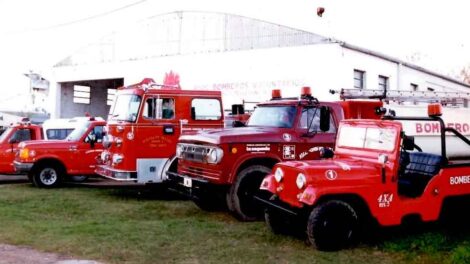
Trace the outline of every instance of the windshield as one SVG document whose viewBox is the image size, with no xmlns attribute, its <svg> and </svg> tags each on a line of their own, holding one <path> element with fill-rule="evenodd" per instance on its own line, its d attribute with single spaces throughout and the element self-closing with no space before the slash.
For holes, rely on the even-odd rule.
<svg viewBox="0 0 470 264">
<path fill-rule="evenodd" d="M 84 123 L 78 126 L 67 136 L 66 140 L 71 141 L 78 141 L 83 135 L 87 130 L 89 128 L 90 124 L 89 122 L 84 122 Z"/>
<path fill-rule="evenodd" d="M 8 128 L 1 133 L 0 138 L 0 142 L 2 142 L 6 139 L 7 135 L 9 135 L 12 129 L 10 126 L 9 128 Z"/>
<path fill-rule="evenodd" d="M 268 127 L 291 128 L 294 121 L 296 110 L 296 106 L 260 106 L 255 109 L 248 122 L 246 126 L 259 126 Z"/>
<path fill-rule="evenodd" d="M 388 151 L 392 151 L 395 146 L 396 134 L 396 130 L 391 128 L 365 127 L 360 127 L 344 125 L 342 126 L 338 140 L 338 146 L 343 147 L 364 148 L 371 149 Z"/>
<path fill-rule="evenodd" d="M 141 97 L 137 95 L 129 94 L 122 94 L 117 97 L 113 105 L 110 110 L 109 119 L 114 120 L 134 122 L 136 121 L 139 108 L 141 99 Z"/>
</svg>

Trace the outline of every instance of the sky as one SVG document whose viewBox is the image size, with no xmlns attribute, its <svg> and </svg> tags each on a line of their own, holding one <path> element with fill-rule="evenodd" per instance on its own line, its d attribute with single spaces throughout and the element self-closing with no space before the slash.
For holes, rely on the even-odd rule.
<svg viewBox="0 0 470 264">
<path fill-rule="evenodd" d="M 53 65 L 79 49 L 107 34 L 125 26 L 159 14 L 175 11 L 209 11 L 222 12 L 251 17 L 292 27 L 339 39 L 359 46 L 395 57 L 444 74 L 455 74 L 465 66 L 470 65 L 470 37 L 465 26 L 470 23 L 468 13 L 470 2 L 453 0 L 395 0 L 391 1 L 375 0 L 199 0 L 173 0 L 169 1 L 145 0 L 43 0 L 39 1 L 23 0 L 0 0 L 0 74 L 2 81 L 0 88 L 0 109 L 10 105 L 18 106 L 23 98 L 16 95 L 28 93 L 29 81 L 23 74 L 31 70 L 46 75 L 50 72 Z M 325 11 L 322 17 L 316 15 L 317 7 L 324 7 Z"/>
</svg>

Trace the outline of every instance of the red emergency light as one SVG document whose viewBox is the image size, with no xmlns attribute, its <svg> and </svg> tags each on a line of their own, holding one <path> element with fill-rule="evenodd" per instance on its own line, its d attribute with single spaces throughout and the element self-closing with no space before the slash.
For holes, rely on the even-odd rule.
<svg viewBox="0 0 470 264">
<path fill-rule="evenodd" d="M 435 116 L 441 116 L 442 114 L 442 105 L 439 103 L 435 103 L 433 104 L 429 104 L 428 107 L 428 116 L 432 117 Z"/>
<path fill-rule="evenodd" d="M 144 78 L 140 83 L 140 85 L 149 85 L 155 83 L 155 81 L 151 78 Z"/>
<path fill-rule="evenodd" d="M 301 89 L 301 97 L 308 97 L 312 95 L 311 92 L 311 88 L 307 86 L 303 87 Z"/>
<path fill-rule="evenodd" d="M 273 89 L 272 92 L 272 99 L 280 99 L 281 97 L 281 90 L 279 89 Z"/>
</svg>

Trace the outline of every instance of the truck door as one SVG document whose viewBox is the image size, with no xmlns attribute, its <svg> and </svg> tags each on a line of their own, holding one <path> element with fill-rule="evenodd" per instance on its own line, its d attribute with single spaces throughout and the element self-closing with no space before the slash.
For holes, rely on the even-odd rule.
<svg viewBox="0 0 470 264">
<path fill-rule="evenodd" d="M 298 138 L 295 145 L 295 150 L 291 148 L 290 150 L 286 149 L 283 150 L 285 156 L 291 152 L 291 157 L 293 156 L 292 152 L 295 151 L 295 159 L 300 160 L 319 159 L 319 147 L 329 147 L 333 148 L 334 146 L 336 135 L 336 126 L 332 114 L 330 112 L 330 125 L 328 131 L 322 131 L 320 128 L 320 107 L 303 107 L 300 114 L 300 118 L 298 118 L 297 129 L 296 127 L 297 133 L 296 134 Z"/>
<path fill-rule="evenodd" d="M 169 159 L 175 155 L 176 143 L 180 134 L 180 125 L 179 121 L 182 115 L 180 106 L 181 97 L 177 96 L 173 97 L 165 96 L 160 96 L 156 97 L 152 96 L 147 98 L 144 104 L 142 116 L 145 121 L 149 125 L 140 125 L 135 133 L 139 138 L 134 141 L 143 143 L 136 146 L 136 153 L 140 153 L 136 161 L 137 176 L 138 182 L 162 182 L 163 170 Z"/>
<path fill-rule="evenodd" d="M 103 150 L 102 140 L 103 136 L 103 131 L 104 125 L 94 125 L 92 124 L 89 129 L 86 135 L 82 141 L 78 142 L 76 150 L 74 156 L 75 161 L 73 165 L 73 174 L 93 174 L 97 163 L 97 159 Z"/>
<path fill-rule="evenodd" d="M 18 143 L 32 139 L 32 133 L 31 129 L 27 128 L 13 128 L 14 131 L 5 131 L 10 134 L 7 134 L 4 142 L 0 146 L 0 173 L 14 173 L 13 162 L 16 153 L 18 149 Z"/>
</svg>

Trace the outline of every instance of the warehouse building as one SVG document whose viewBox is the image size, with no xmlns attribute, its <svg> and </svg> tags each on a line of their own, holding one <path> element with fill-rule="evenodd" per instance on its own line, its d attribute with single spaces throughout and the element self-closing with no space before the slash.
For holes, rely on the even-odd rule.
<svg viewBox="0 0 470 264">
<path fill-rule="evenodd" d="M 244 101 L 262 101 L 269 98 L 273 88 L 280 88 L 285 96 L 297 96 L 302 86 L 310 86 L 315 96 L 323 100 L 338 100 L 338 96 L 329 94 L 330 89 L 338 90 L 342 88 L 407 90 L 414 91 L 469 91 L 470 86 L 459 81 L 383 54 L 314 33 L 251 18 L 223 13 L 193 12 L 175 12 L 147 18 L 129 27 L 112 33 L 84 47 L 55 65 L 51 82 L 51 93 L 55 98 L 53 117 L 69 117 L 81 115 L 86 112 L 99 116 L 106 116 L 117 87 L 138 82 L 149 76 L 159 83 L 168 82 L 180 84 L 183 89 L 222 90 L 225 108 Z"/>
</svg>

